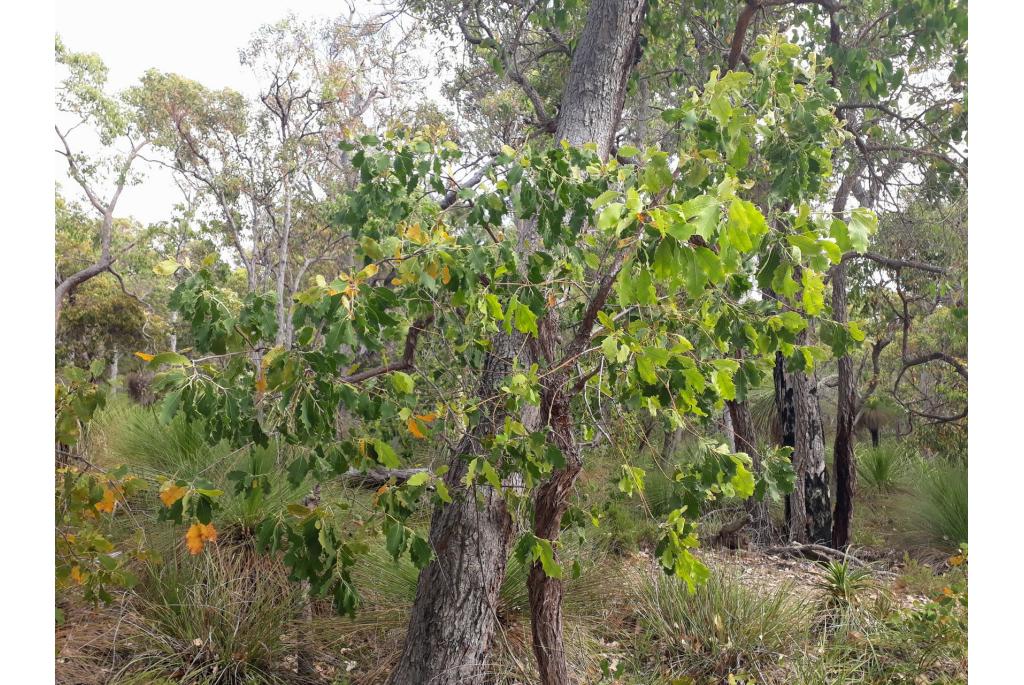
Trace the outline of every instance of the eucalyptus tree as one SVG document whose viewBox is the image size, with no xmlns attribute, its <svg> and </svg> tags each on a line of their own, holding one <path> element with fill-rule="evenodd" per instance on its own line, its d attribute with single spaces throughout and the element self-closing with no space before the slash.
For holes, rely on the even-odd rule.
<svg viewBox="0 0 1024 685">
<path fill-rule="evenodd" d="M 91 263 L 69 272 L 55 271 L 55 325 L 59 325 L 62 308 L 67 298 L 78 286 L 104 272 L 115 273 L 114 265 L 119 256 L 113 248 L 116 229 L 115 213 L 124 188 L 139 180 L 133 173 L 142 151 L 150 141 L 135 119 L 121 96 L 107 92 L 107 68 L 97 54 L 70 52 L 58 35 L 55 41 L 55 60 L 61 77 L 56 88 L 57 121 L 55 129 L 58 142 L 57 153 L 65 157 L 69 177 L 83 192 L 90 206 L 99 217 L 95 240 L 98 245 L 98 255 Z M 77 146 L 76 131 L 92 133 L 92 138 Z M 94 154 L 83 150 L 98 143 L 101 151 Z"/>
<path fill-rule="evenodd" d="M 280 343 L 290 344 L 292 332 L 288 310 L 292 296 L 302 287 L 310 268 L 332 259 L 343 268 L 347 247 L 344 235 L 330 230 L 324 214 L 324 199 L 351 183 L 352 170 L 336 143 L 344 137 L 365 129 L 369 120 L 385 120 L 410 109 L 410 93 L 423 74 L 414 62 L 398 61 L 403 41 L 412 40 L 408 34 L 391 38 L 379 24 L 357 21 L 354 14 L 331 21 L 303 21 L 292 15 L 258 30 L 239 54 L 242 64 L 251 68 L 260 91 L 254 100 L 230 89 L 215 91 L 179 75 L 147 72 L 132 98 L 160 148 L 171 154 L 170 166 L 214 203 L 228 243 L 246 272 L 249 291 L 257 292 L 273 282 Z M 301 261 L 294 258 L 294 244 L 308 244 Z"/>
</svg>

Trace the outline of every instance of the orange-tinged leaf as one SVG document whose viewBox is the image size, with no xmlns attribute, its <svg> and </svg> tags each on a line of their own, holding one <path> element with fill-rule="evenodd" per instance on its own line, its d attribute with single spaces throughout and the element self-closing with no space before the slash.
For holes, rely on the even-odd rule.
<svg viewBox="0 0 1024 685">
<path fill-rule="evenodd" d="M 267 382 L 265 376 L 261 373 L 259 377 L 257 378 L 255 386 L 256 386 L 257 393 L 261 395 L 265 393 L 267 388 Z"/>
<path fill-rule="evenodd" d="M 94 505 L 96 510 L 102 512 L 113 513 L 116 501 L 114 492 L 109 489 L 105 489 L 104 492 L 103 499 Z"/>
<path fill-rule="evenodd" d="M 169 481 L 161 490 L 159 494 L 159 498 L 163 502 L 164 506 L 169 508 L 187 493 L 187 488 L 176 485 Z"/>
<path fill-rule="evenodd" d="M 200 528 L 201 524 L 195 523 L 188 530 L 185 537 L 187 546 L 191 555 L 196 555 L 202 551 L 204 544 Z"/>
<path fill-rule="evenodd" d="M 416 418 L 423 422 L 428 424 L 434 421 L 437 417 L 435 413 L 428 413 L 426 414 L 416 415 Z"/>
<path fill-rule="evenodd" d="M 451 280 L 451 276 L 449 268 L 447 265 L 443 265 L 441 272 L 441 280 L 443 284 L 447 285 Z"/>
<path fill-rule="evenodd" d="M 426 434 L 421 430 L 419 422 L 416 418 L 411 417 L 406 421 L 407 428 L 414 438 L 419 439 L 426 439 Z"/>
<path fill-rule="evenodd" d="M 134 355 L 146 362 L 152 361 L 155 355 L 137 351 Z"/>
<path fill-rule="evenodd" d="M 84 583 L 86 578 L 88 574 L 84 574 L 81 570 L 80 566 L 76 565 L 71 568 L 70 575 L 74 582 L 80 585 Z"/>
<path fill-rule="evenodd" d="M 217 532 L 212 524 L 194 523 L 188 530 L 186 534 L 186 543 L 189 550 L 192 555 L 198 555 L 202 550 L 206 542 L 216 542 L 217 538 Z"/>
<path fill-rule="evenodd" d="M 557 302 L 555 296 L 553 292 L 549 292 L 547 298 L 547 302 L 548 306 L 552 308 L 556 306 Z"/>
</svg>

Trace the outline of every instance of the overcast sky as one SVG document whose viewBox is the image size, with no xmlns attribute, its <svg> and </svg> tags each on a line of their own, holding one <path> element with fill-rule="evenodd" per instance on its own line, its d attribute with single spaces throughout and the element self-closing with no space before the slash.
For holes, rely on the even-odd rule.
<svg viewBox="0 0 1024 685">
<path fill-rule="evenodd" d="M 116 91 L 131 86 L 149 68 L 178 73 L 214 88 L 230 87 L 249 94 L 257 93 L 257 86 L 250 71 L 238 63 L 238 50 L 260 26 L 280 19 L 292 10 L 302 18 L 326 18 L 345 13 L 345 3 L 339 0 L 248 0 L 242 3 L 223 0 L 178 0 L 173 3 L 144 3 L 113 0 L 86 2 L 79 0 L 56 0 L 56 29 L 70 51 L 99 53 L 109 69 L 109 86 Z M 166 170 L 148 167 L 143 185 L 126 188 L 118 205 L 117 215 L 134 217 L 144 222 L 168 219 L 172 206 L 181 198 Z M 67 177 L 65 160 L 54 152 L 56 177 L 68 195 L 81 196 L 77 188 Z M 361 12 L 372 13 L 375 3 L 357 0 Z"/>
</svg>

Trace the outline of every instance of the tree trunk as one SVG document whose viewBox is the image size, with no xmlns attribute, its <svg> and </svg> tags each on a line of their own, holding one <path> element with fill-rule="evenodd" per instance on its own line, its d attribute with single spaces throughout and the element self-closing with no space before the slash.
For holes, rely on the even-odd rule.
<svg viewBox="0 0 1024 685">
<path fill-rule="evenodd" d="M 833 547 L 842 549 L 848 546 L 856 485 L 856 476 L 853 427 L 856 410 L 856 391 L 852 360 L 848 354 L 840 357 L 838 361 L 838 398 L 836 432 L 833 451 L 837 486 L 831 539 Z M 839 263 L 832 270 L 833 299 L 832 304 L 833 314 L 837 323 L 845 326 L 848 320 L 845 264 Z"/>
<path fill-rule="evenodd" d="M 876 448 L 880 446 L 880 428 L 876 427 L 871 427 L 869 431 L 871 438 L 872 446 Z"/>
<path fill-rule="evenodd" d="M 609 153 L 622 111 L 628 78 L 634 63 L 647 0 L 594 0 L 589 8 L 586 22 L 574 53 L 561 103 L 556 138 L 577 146 L 590 142 L 596 143 L 599 157 L 606 158 Z M 542 399 L 542 414 L 551 430 L 551 439 L 561 451 L 566 464 L 537 489 L 535 500 L 534 535 L 556 542 L 575 480 L 583 467 L 570 410 L 571 399 L 564 390 L 565 370 L 550 377 Z M 545 685 L 563 685 L 570 682 L 565 657 L 561 611 L 564 588 L 562 580 L 547 576 L 538 562 L 530 568 L 528 582 L 534 651 L 541 683 Z M 556 312 L 551 312 L 542 323 L 539 344 L 549 362 L 554 362 L 554 337 L 559 329 Z"/>
<path fill-rule="evenodd" d="M 111 394 L 116 393 L 116 386 L 114 385 L 117 379 L 119 370 L 119 364 L 120 354 L 116 346 L 113 349 L 111 365 L 109 370 L 108 381 L 111 386 L 110 390 Z"/>
<path fill-rule="evenodd" d="M 793 447 L 792 462 L 796 477 L 794 491 L 786 499 L 786 516 L 790 539 L 800 542 L 831 542 L 831 513 L 827 471 L 825 463 L 824 439 L 816 384 L 802 372 L 790 372 L 786 370 L 784 357 L 777 352 L 774 376 L 781 446 Z"/>
<path fill-rule="evenodd" d="M 727 415 L 731 417 L 736 451 L 745 452 L 751 457 L 754 474 L 759 476 L 763 469 L 762 459 L 758 448 L 756 432 L 749 407 L 745 401 L 727 401 Z M 751 525 L 758 542 L 766 542 L 774 536 L 774 532 L 767 498 L 759 502 L 751 498 L 745 502 L 745 507 L 751 518 Z"/>
<path fill-rule="evenodd" d="M 485 484 L 478 484 L 471 491 L 461 482 L 467 470 L 468 458 L 474 454 L 481 438 L 492 435 L 504 421 L 505 411 L 491 403 L 491 416 L 480 421 L 461 442 L 450 458 L 445 481 L 453 500 L 450 504 L 437 506 L 431 520 L 429 540 L 435 556 L 419 576 L 416 596 L 402 654 L 388 681 L 392 685 L 459 683 L 482 685 L 487 679 L 487 656 L 495 628 L 498 593 L 503 580 L 513 534 L 513 522 L 501 495 Z M 522 347 L 520 337 L 499 334 L 494 339 L 483 370 L 477 396 L 485 399 L 497 395 L 499 383 L 510 373 L 514 357 Z"/>
<path fill-rule="evenodd" d="M 659 462 L 659 466 L 665 471 L 667 475 L 671 476 L 676 464 L 676 454 L 684 438 L 684 429 L 680 428 L 676 428 L 665 432 L 663 446 L 658 456 Z"/>
<path fill-rule="evenodd" d="M 794 516 L 790 530 L 791 539 L 806 543 L 830 544 L 832 516 L 830 504 L 829 480 L 825 460 L 825 448 L 823 428 L 820 416 L 820 406 L 815 379 L 800 371 L 794 374 L 794 397 L 796 409 L 796 444 L 794 452 L 798 488 L 802 487 L 803 511 L 800 517 Z"/>
</svg>

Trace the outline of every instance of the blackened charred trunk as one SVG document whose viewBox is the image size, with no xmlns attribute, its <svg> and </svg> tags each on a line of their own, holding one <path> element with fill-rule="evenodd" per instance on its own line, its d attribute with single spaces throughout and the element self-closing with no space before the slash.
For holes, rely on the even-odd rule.
<svg viewBox="0 0 1024 685">
<path fill-rule="evenodd" d="M 795 449 L 796 416 L 791 379 L 785 368 L 785 359 L 781 352 L 776 352 L 776 356 L 773 374 L 776 411 L 776 441 L 779 446 Z M 792 509 L 794 496 L 800 497 L 802 506 L 802 495 L 798 486 L 793 493 L 785 497 L 785 515 L 786 525 L 789 526 L 792 519 Z"/>
<path fill-rule="evenodd" d="M 870 427 L 869 430 L 872 446 L 876 448 L 880 446 L 880 428 L 876 427 Z"/>
<path fill-rule="evenodd" d="M 500 494 L 488 486 L 479 484 L 470 490 L 461 482 L 466 472 L 469 458 L 479 449 L 480 439 L 492 435 L 504 421 L 504 410 L 494 406 L 487 418 L 479 422 L 451 454 L 445 481 L 453 500 L 450 504 L 437 506 L 432 516 L 429 538 L 435 557 L 421 573 L 402 655 L 388 682 L 392 685 L 460 683 L 481 685 L 487 681 L 487 655 L 494 635 L 498 594 L 503 579 L 514 530 L 512 519 Z M 487 398 L 496 395 L 499 382 L 508 375 L 521 341 L 518 337 L 499 335 L 494 339 L 481 376 L 477 397 Z"/>
<path fill-rule="evenodd" d="M 833 548 L 844 549 L 849 543 L 856 485 L 856 472 L 854 446 L 854 422 L 856 411 L 856 391 L 852 360 L 849 355 L 842 355 L 838 361 L 838 395 L 836 432 L 833 451 L 836 474 L 836 496 L 831 537 Z M 845 265 L 841 263 L 832 268 L 833 298 L 832 307 L 836 322 L 844 326 L 848 321 L 847 307 L 847 291 Z"/>
<path fill-rule="evenodd" d="M 829 484 L 825 460 L 824 438 L 816 383 L 800 371 L 791 372 L 786 369 L 784 356 L 777 352 L 774 376 L 780 445 L 793 447 L 792 462 L 796 478 L 793 492 L 786 499 L 786 517 L 790 540 L 806 543 L 810 542 L 830 544 L 831 540 L 831 514 Z"/>
</svg>

